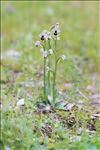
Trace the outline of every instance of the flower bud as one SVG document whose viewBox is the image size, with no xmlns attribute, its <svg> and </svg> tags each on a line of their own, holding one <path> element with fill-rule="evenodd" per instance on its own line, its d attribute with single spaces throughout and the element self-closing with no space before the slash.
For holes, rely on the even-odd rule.
<svg viewBox="0 0 100 150">
<path fill-rule="evenodd" d="M 40 41 L 36 41 L 35 44 L 36 48 L 37 47 L 41 45 Z"/>
<path fill-rule="evenodd" d="M 62 60 L 65 60 L 67 58 L 65 57 L 67 56 L 63 55 L 61 56 Z"/>
</svg>

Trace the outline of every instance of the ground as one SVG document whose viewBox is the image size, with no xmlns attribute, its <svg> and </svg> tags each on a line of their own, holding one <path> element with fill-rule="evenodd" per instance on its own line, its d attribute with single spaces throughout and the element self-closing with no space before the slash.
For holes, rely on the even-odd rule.
<svg viewBox="0 0 100 150">
<path fill-rule="evenodd" d="M 22 2 L 18 1 L 2 1 L 1 4 L 1 73 L 1 104 L 1 135 L 0 146 L 5 150 L 19 150 L 17 149 L 24 150 L 100 150 L 100 78 L 99 80 L 100 68 L 99 66 L 100 62 L 99 55 L 100 57 L 99 32 L 99 7 L 100 3 L 95 1 L 69 1 L 65 2 L 35 1 L 26 1 Z M 45 29 L 49 30 L 52 25 L 57 22 L 60 22 L 61 32 L 61 38 L 58 44 L 60 53 L 64 53 L 68 59 L 63 63 L 59 64 L 58 69 L 56 83 L 57 81 L 58 96 L 56 108 L 53 108 L 49 105 L 45 105 L 41 96 L 42 92 L 43 72 L 43 59 L 39 49 L 36 48 L 34 44 L 39 38 L 41 31 Z M 21 106 L 18 106 L 18 102 L 24 99 L 25 103 Z"/>
</svg>

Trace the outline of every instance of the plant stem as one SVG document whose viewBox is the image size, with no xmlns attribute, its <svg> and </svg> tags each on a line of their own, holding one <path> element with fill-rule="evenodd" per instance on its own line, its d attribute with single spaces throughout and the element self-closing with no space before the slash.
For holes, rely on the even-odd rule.
<svg viewBox="0 0 100 150">
<path fill-rule="evenodd" d="M 46 58 L 44 56 L 44 98 L 46 98 Z M 45 52 L 45 46 L 43 44 L 43 48 Z"/>
<path fill-rule="evenodd" d="M 46 58 L 44 56 L 44 98 L 46 98 Z"/>
<path fill-rule="evenodd" d="M 55 61 L 55 68 L 53 81 L 53 100 L 55 103 L 55 99 L 56 89 L 56 77 L 57 67 L 57 63 Z"/>
<path fill-rule="evenodd" d="M 57 50 L 56 50 L 57 38 L 55 41 L 55 66 L 54 71 L 53 84 L 53 100 L 55 104 L 55 100 L 56 88 L 56 78 L 57 66 Z"/>
<path fill-rule="evenodd" d="M 48 86 L 50 89 L 50 72 L 49 70 L 48 77 Z M 49 60 L 48 65 L 50 70 L 51 64 L 51 60 L 49 55 Z M 48 40 L 49 49 L 51 49 L 50 40 Z"/>
</svg>

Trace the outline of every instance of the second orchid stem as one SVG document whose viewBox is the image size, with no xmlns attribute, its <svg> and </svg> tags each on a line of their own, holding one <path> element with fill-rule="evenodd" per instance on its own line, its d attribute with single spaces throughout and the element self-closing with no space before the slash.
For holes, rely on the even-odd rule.
<svg viewBox="0 0 100 150">
<path fill-rule="evenodd" d="M 44 57 L 44 97 L 46 100 L 46 57 Z M 43 44 L 44 52 L 45 50 L 45 46 Z"/>
</svg>

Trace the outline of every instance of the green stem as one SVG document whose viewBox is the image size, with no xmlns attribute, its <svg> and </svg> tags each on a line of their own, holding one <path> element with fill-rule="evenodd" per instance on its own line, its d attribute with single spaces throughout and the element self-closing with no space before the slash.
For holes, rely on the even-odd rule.
<svg viewBox="0 0 100 150">
<path fill-rule="evenodd" d="M 55 68 L 53 81 L 53 99 L 55 103 L 55 98 L 56 94 L 55 96 L 56 92 L 56 77 L 57 67 L 57 63 L 55 61 Z"/>
<path fill-rule="evenodd" d="M 44 98 L 46 98 L 46 58 L 44 56 Z M 43 48 L 45 52 L 45 46 L 43 44 Z"/>
<path fill-rule="evenodd" d="M 55 104 L 55 98 L 56 94 L 55 96 L 56 92 L 56 78 L 57 66 L 57 50 L 56 50 L 57 38 L 55 41 L 55 66 L 54 71 L 53 84 L 53 100 Z"/>
<path fill-rule="evenodd" d="M 48 86 L 50 89 L 50 72 L 49 70 L 48 77 Z M 49 61 L 48 64 L 50 70 L 51 67 L 51 60 L 49 55 Z M 49 49 L 51 49 L 50 40 L 48 40 Z"/>
<path fill-rule="evenodd" d="M 44 56 L 44 98 L 46 98 L 46 58 Z"/>
</svg>

